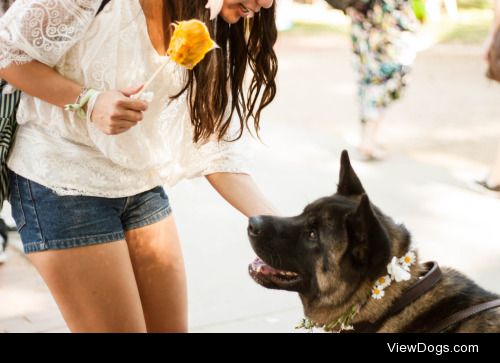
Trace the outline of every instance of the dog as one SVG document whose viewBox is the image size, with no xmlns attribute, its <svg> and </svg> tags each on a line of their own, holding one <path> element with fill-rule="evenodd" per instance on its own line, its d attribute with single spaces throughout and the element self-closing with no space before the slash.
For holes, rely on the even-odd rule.
<svg viewBox="0 0 500 363">
<path fill-rule="evenodd" d="M 500 332 L 500 303 L 499 296 L 483 289 L 461 273 L 449 268 L 440 269 L 436 263 L 421 263 L 416 252 L 411 249 L 411 235 L 404 225 L 398 224 L 371 202 L 351 165 L 347 151 L 342 151 L 338 188 L 334 195 L 319 199 L 307 206 L 300 215 L 288 218 L 269 216 L 256 216 L 249 219 L 248 236 L 252 246 L 258 257 L 249 267 L 250 276 L 258 283 L 267 288 L 297 292 L 302 302 L 306 319 L 303 328 L 322 327 L 327 331 L 360 332 Z"/>
</svg>

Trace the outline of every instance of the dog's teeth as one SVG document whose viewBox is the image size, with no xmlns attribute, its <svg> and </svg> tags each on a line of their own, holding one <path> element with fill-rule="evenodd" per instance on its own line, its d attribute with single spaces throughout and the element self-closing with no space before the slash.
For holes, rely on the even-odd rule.
<svg viewBox="0 0 500 363">
<path fill-rule="evenodd" d="M 262 269 L 262 265 L 258 265 L 255 269 L 256 272 L 259 273 L 260 273 L 261 269 Z"/>
</svg>

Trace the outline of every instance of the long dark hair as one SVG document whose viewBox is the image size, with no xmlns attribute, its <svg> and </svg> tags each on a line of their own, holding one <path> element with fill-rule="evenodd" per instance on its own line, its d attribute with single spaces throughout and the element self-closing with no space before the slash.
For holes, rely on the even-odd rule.
<svg viewBox="0 0 500 363">
<path fill-rule="evenodd" d="M 14 0 L 1 0 L 0 3 L 0 15 L 3 15 L 14 2 Z"/>
<path fill-rule="evenodd" d="M 208 140 L 213 134 L 221 141 L 229 130 L 231 120 L 236 112 L 240 122 L 240 133 L 227 141 L 235 141 L 241 138 L 246 127 L 250 132 L 249 121 L 253 120 L 256 133 L 258 135 L 262 110 L 271 103 L 277 93 L 275 80 L 278 67 L 277 58 L 273 48 L 277 39 L 277 31 L 275 19 L 275 4 L 269 9 L 263 9 L 251 19 L 240 19 L 238 23 L 229 25 L 220 17 L 214 21 L 209 20 L 209 11 L 205 8 L 206 0 L 165 0 L 166 16 L 164 23 L 167 26 L 176 21 L 196 18 L 205 22 L 213 38 L 221 49 L 209 53 L 201 63 L 189 72 L 185 87 L 175 98 L 187 91 L 191 120 L 194 130 L 193 141 Z M 248 66 L 253 74 L 248 89 L 244 90 L 245 75 Z"/>
</svg>

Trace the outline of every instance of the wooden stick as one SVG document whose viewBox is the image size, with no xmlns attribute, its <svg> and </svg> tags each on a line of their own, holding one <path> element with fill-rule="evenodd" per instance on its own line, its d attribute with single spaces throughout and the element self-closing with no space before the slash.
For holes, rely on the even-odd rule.
<svg viewBox="0 0 500 363">
<path fill-rule="evenodd" d="M 134 98 L 138 99 L 151 84 L 158 75 L 164 68 L 168 63 L 170 59 L 166 59 L 166 60 L 154 73 L 150 78 L 144 85 L 141 91 L 135 95 L 134 94 Z"/>
</svg>

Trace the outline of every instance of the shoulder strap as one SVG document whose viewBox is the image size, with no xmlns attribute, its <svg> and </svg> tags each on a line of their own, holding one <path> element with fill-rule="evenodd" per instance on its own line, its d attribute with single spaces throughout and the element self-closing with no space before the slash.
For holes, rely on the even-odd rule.
<svg viewBox="0 0 500 363">
<path fill-rule="evenodd" d="M 463 310 L 448 317 L 440 322 L 432 329 L 428 332 L 434 333 L 438 333 L 443 331 L 451 326 L 455 324 L 463 321 L 479 313 L 495 308 L 500 307 L 500 299 L 496 300 L 474 306 L 467 309 Z"/>
<path fill-rule="evenodd" d="M 99 15 L 99 14 L 111 0 L 103 0 L 96 14 L 96 16 Z"/>
</svg>

